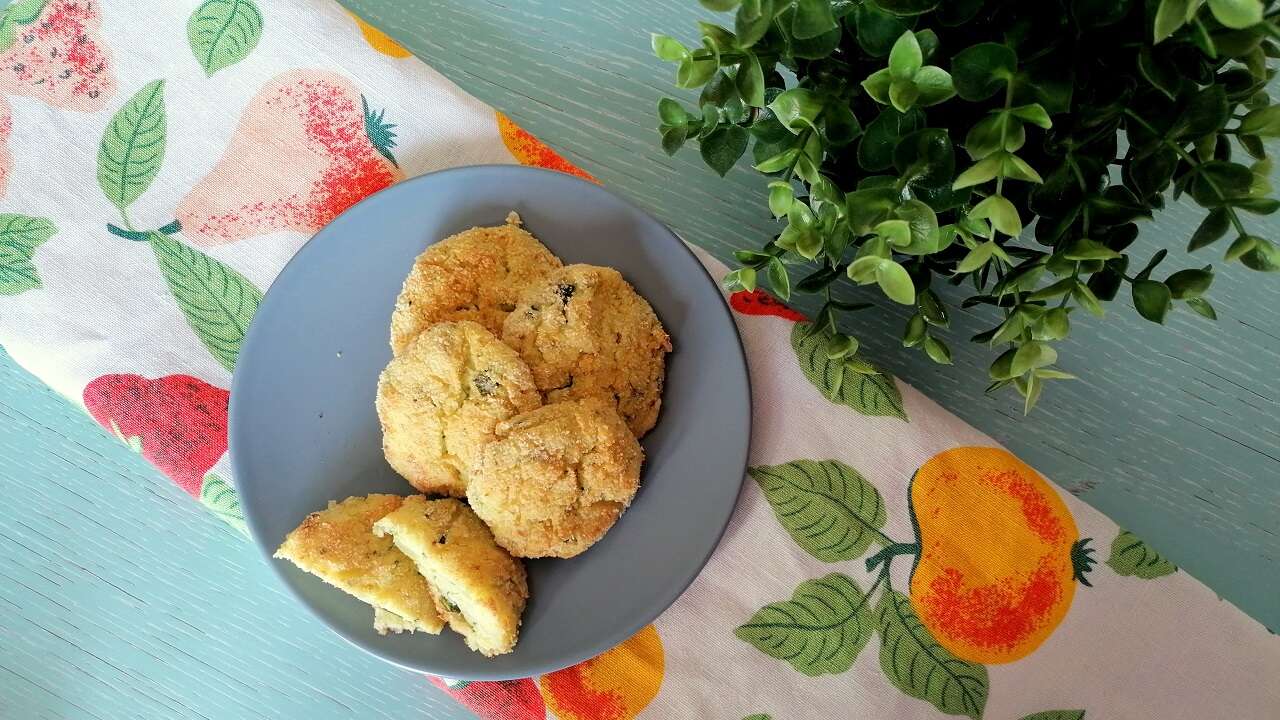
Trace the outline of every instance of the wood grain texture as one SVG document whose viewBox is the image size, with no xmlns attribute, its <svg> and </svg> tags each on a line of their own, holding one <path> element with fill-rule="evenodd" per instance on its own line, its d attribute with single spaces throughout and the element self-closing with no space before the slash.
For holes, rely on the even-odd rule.
<svg viewBox="0 0 1280 720">
<path fill-rule="evenodd" d="M 291 601 L 255 551 L 75 408 L 51 393 L 0 353 L 0 627 L 0 718 L 385 718 L 469 716 L 415 675 L 392 668 L 345 644 Z M 1270 627 L 1280 629 L 1280 324 L 1280 282 L 1233 266 L 1220 271 L 1212 296 L 1222 319 L 1214 325 L 1179 310 L 1165 329 L 1146 323 L 1118 304 L 1104 323 L 1079 317 L 1061 364 L 1085 379 L 1053 388 L 1028 420 L 1011 397 L 983 397 L 987 353 L 963 340 L 983 326 L 984 315 L 954 309 L 956 368 L 942 369 L 897 346 L 903 314 L 895 307 L 861 314 L 852 330 L 874 358 L 1145 539 L 1174 561 Z M 692 0 L 560 3 L 549 0 L 347 0 L 345 4 L 376 23 L 466 89 L 504 111 L 617 190 L 644 205 L 690 240 L 726 259 L 731 248 L 755 246 L 772 228 L 763 211 L 763 181 L 742 169 L 720 180 L 689 149 L 670 159 L 658 149 L 653 116 L 656 99 L 671 92 L 671 67 L 650 57 L 648 32 L 664 32 L 692 41 L 694 19 L 711 16 Z M 1140 257 L 1161 244 L 1179 247 L 1199 217 L 1187 207 L 1176 207 L 1146 227 L 1136 251 Z M 1188 260 L 1176 253 L 1170 268 L 1217 261 L 1217 256 Z M 1279 225 L 1252 219 L 1261 235 L 1276 237 Z"/>
</svg>

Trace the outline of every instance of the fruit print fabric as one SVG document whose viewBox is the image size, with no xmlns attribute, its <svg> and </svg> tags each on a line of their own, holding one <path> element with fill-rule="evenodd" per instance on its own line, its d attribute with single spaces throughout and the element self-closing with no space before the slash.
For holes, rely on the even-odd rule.
<svg viewBox="0 0 1280 720">
<path fill-rule="evenodd" d="M 189 239 L 199 246 L 211 246 L 234 242 L 256 235 L 281 230 L 313 233 L 362 198 L 403 179 L 404 174 L 392 154 L 396 137 L 392 127 L 345 76 L 322 70 L 291 70 L 272 79 L 250 101 L 222 158 L 177 207 L 176 215 Z"/>
<path fill-rule="evenodd" d="M 435 681 L 483 718 L 562 720 L 567 717 L 722 718 L 1076 718 L 1270 717 L 1280 705 L 1280 689 L 1255 679 L 1280 675 L 1279 641 L 1149 547 L 1046 481 L 1030 483 L 1061 521 L 1061 539 L 1029 542 L 1031 552 L 999 560 L 996 543 L 972 529 L 995 508 L 1013 507 L 1008 494 L 976 493 L 972 528 L 956 518 L 911 523 L 913 475 L 959 447 L 996 451 L 993 442 L 874 367 L 830 359 L 805 331 L 808 320 L 761 291 L 731 298 L 753 376 L 752 468 L 777 468 L 769 489 L 750 478 L 720 547 L 692 586 L 640 636 L 570 670 L 502 684 Z M 335 2 L 253 0 L 263 17 L 257 44 L 208 76 L 191 45 L 188 22 L 202 8 L 241 6 L 246 2 L 94 3 L 26 2 L 38 14 L 79 9 L 85 44 L 92 44 L 103 65 L 83 93 L 14 84 L 0 64 L 0 91 L 12 110 L 11 170 L 0 216 L 0 268 L 17 268 L 15 285 L 0 285 L 0 341 L 12 355 L 166 472 L 154 492 L 187 492 L 232 526 L 244 528 L 225 448 L 225 397 L 239 345 L 235 340 L 258 295 L 318 225 L 363 194 L 396 180 L 455 165 L 522 162 L 554 166 L 564 160 L 414 58 L 388 56 Z M 976 625 L 934 613 L 925 585 L 912 587 L 918 545 L 939 548 L 915 575 L 950 578 L 949 569 L 965 570 L 955 588 L 972 596 L 1000 582 L 972 582 L 994 568 L 1021 579 L 1043 559 L 1062 594 L 1046 606 L 1016 602 L 1032 631 L 992 648 L 972 640 Z M 330 165 L 350 162 L 367 168 L 356 187 L 314 193 Z M 143 140 L 134 149 L 165 149 L 125 158 L 127 144 L 94 144 L 114 128 Z M 333 105 L 310 112 L 298 82 L 333 98 Z M 1018 535 L 1017 513 L 996 512 Z M 1064 546 L 1077 579 L 1065 583 Z M 702 254 L 712 276 L 726 268 Z M 1093 546 L 1100 563 L 1083 574 Z"/>
<path fill-rule="evenodd" d="M 111 53 L 101 34 L 101 3 L 94 0 L 18 0 L 7 8 L 11 22 L 0 33 L 0 93 L 32 97 L 54 107 L 87 112 L 99 111 L 113 95 L 116 87 Z"/>
<path fill-rule="evenodd" d="M 99 377 L 88 384 L 83 393 L 84 406 L 99 424 L 122 439 L 192 496 L 199 497 L 205 476 L 226 450 L 229 392 L 187 375 L 173 375 L 151 380 L 134 374 L 118 374 Z"/>
</svg>

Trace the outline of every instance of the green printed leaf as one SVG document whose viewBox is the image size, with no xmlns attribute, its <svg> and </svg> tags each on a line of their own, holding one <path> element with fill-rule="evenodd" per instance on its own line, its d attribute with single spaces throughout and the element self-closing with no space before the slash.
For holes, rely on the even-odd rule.
<svg viewBox="0 0 1280 720">
<path fill-rule="evenodd" d="M 781 524 L 798 544 L 817 559 L 826 562 L 848 561 L 861 557 L 876 538 L 884 538 L 880 531 L 887 519 L 884 504 L 878 491 L 855 469 L 838 461 L 798 460 L 779 465 L 750 467 L 748 472 L 761 488 Z"/>
<path fill-rule="evenodd" d="M 160 268 L 179 306 L 193 330 L 212 355 L 229 371 L 233 369 L 252 317 L 262 299 L 262 292 L 234 269 L 170 236 L 160 233 L 151 233 L 151 244 Z"/>
<path fill-rule="evenodd" d="M 98 155 L 97 179 L 100 187 L 110 202 L 123 211 L 148 188 L 159 170 L 164 155 L 166 136 L 166 116 L 164 106 L 164 80 L 156 80 L 144 86 L 113 116 L 102 137 Z"/>
<path fill-rule="evenodd" d="M 1177 571 L 1178 567 L 1150 548 L 1147 544 L 1132 533 L 1122 530 L 1112 542 L 1110 555 L 1106 563 L 1119 575 L 1136 577 L 1149 580 L 1171 574 Z"/>
<path fill-rule="evenodd" d="M 0 215 L 0 295 L 15 295 L 24 291 L 43 287 L 37 270 L 31 261 L 34 250 L 55 234 L 58 229 L 47 219 L 17 214 L 5 213 Z"/>
<path fill-rule="evenodd" d="M 194 55 L 209 77 L 221 69 L 243 60 L 254 48 L 261 37 L 263 26 L 262 14 L 252 0 L 206 0 L 192 14 L 187 25 L 188 41 Z"/>
<path fill-rule="evenodd" d="M 862 414 L 870 416 L 888 416 L 908 420 L 901 395 L 892 376 L 882 372 L 868 373 L 856 366 L 853 358 L 829 359 L 826 355 L 826 343 L 820 333 L 809 333 L 809 323 L 796 323 L 791 335 L 791 342 L 804 376 L 830 401 L 847 406 Z"/>
<path fill-rule="evenodd" d="M 1034 713 L 1023 717 L 1021 720 L 1084 720 L 1085 714 L 1085 710 L 1052 710 Z"/>
<path fill-rule="evenodd" d="M 743 720 L 772 720 L 772 717 L 770 715 L 762 713 L 758 713 L 750 715 L 744 717 Z"/>
<path fill-rule="evenodd" d="M 202 486 L 200 498 L 201 502 L 223 521 L 245 535 L 249 535 L 243 512 L 235 489 L 228 483 L 218 476 L 211 473 L 205 476 Z"/>
<path fill-rule="evenodd" d="M 908 597 L 897 591 L 886 590 L 877 607 L 877 623 L 881 637 L 880 664 L 888 679 L 903 692 L 912 697 L 928 701 L 945 714 L 968 715 L 976 720 L 982 716 L 988 694 L 988 679 L 986 667 L 957 658 L 937 642 L 915 614 Z"/>
<path fill-rule="evenodd" d="M 771 657 L 785 660 L 801 673 L 810 676 L 841 673 L 848 670 L 873 633 L 873 623 L 867 597 L 849 577 L 837 572 L 824 577 L 804 582 L 798 586 L 791 600 L 771 603 L 754 614 L 748 622 L 735 630 L 735 635 Z"/>
<path fill-rule="evenodd" d="M 0 10 L 0 51 L 8 49 L 16 39 L 19 31 L 19 26 L 31 24 L 36 20 L 46 4 L 48 0 L 16 0 Z"/>
</svg>

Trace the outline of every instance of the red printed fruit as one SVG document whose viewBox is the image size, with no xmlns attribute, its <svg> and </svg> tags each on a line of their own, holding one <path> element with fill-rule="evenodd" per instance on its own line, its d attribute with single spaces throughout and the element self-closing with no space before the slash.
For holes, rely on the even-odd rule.
<svg viewBox="0 0 1280 720">
<path fill-rule="evenodd" d="M 437 677 L 427 676 L 433 684 L 445 690 L 457 701 L 483 720 L 546 720 L 546 707 L 537 686 L 529 679 L 472 682 L 460 681 L 446 681 Z"/>
<path fill-rule="evenodd" d="M 293 70 L 273 78 L 251 99 L 223 157 L 183 200 L 176 213 L 186 237 L 196 245 L 211 246 L 234 242 L 255 235 L 282 230 L 311 233 L 366 196 L 405 177 L 392 156 L 395 135 L 380 113 L 371 111 L 365 98 L 344 76 L 321 70 Z"/>
<path fill-rule="evenodd" d="M 757 289 L 753 291 L 744 290 L 733 293 L 730 297 L 730 305 L 733 310 L 743 315 L 768 316 L 775 316 L 795 322 L 807 322 L 807 317 L 801 313 L 790 308 L 765 291 Z"/>
<path fill-rule="evenodd" d="M 171 375 L 152 380 L 133 374 L 114 374 L 99 377 L 90 382 L 83 391 L 83 402 L 90 413 L 99 424 L 116 434 L 191 495 L 199 497 L 204 476 L 227 449 L 227 417 L 229 392 L 187 375 Z"/>
<path fill-rule="evenodd" d="M 115 91 L 116 83 L 111 67 L 111 54 L 100 36 L 101 18 L 99 11 L 102 3 L 89 0 L 18 0 L 6 9 L 8 22 L 0 24 L 0 92 L 32 97 L 55 107 L 81 111 L 100 111 Z"/>
</svg>

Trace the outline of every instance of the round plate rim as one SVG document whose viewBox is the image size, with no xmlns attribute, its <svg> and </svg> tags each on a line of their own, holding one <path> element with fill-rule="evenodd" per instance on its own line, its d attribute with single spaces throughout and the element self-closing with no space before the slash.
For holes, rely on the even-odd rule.
<svg viewBox="0 0 1280 720">
<path fill-rule="evenodd" d="M 329 630 L 361 650 L 383 661 L 408 670 L 468 681 L 493 681 L 512 680 L 554 672 L 591 658 L 618 645 L 652 622 L 673 605 L 698 577 L 721 542 L 736 508 L 746 481 L 754 409 L 749 368 L 743 341 L 730 307 L 719 286 L 689 245 L 664 223 L 638 204 L 596 183 L 562 172 L 527 166 L 504 164 L 480 164 L 447 168 L 412 177 L 371 194 L 353 205 L 311 236 L 284 264 L 265 293 L 245 335 L 232 377 L 228 414 L 228 450 L 233 485 L 240 499 L 246 525 L 254 545 L 276 577 L 294 599 Z M 722 317 L 733 329 L 736 352 L 731 357 L 741 369 L 742 388 L 747 410 L 741 417 L 742 427 L 734 453 L 742 469 L 732 503 L 728 503 L 715 522 L 714 542 L 709 544 L 688 573 L 670 586 L 639 619 L 624 623 L 595 641 L 553 663 L 530 663 L 527 669 L 516 673 L 497 671 L 492 673 L 458 672 L 437 664 L 409 662 L 383 653 L 335 625 L 299 591 L 285 574 L 287 561 L 274 558 L 274 549 L 267 544 L 258 514 L 242 499 L 248 496 L 242 489 L 243 478 L 247 476 L 237 451 L 237 430 L 243 409 L 241 386 L 246 375 L 244 359 L 254 357 L 253 349 L 260 343 L 257 316 L 270 300 L 278 281 L 303 265 L 318 246 L 316 241 L 355 209 L 391 194 L 409 192 L 449 176 L 488 173 L 528 175 L 531 183 L 550 175 L 579 184 L 591 192 L 602 192 L 649 221 L 700 270 L 702 278 L 710 285 Z"/>
</svg>

